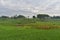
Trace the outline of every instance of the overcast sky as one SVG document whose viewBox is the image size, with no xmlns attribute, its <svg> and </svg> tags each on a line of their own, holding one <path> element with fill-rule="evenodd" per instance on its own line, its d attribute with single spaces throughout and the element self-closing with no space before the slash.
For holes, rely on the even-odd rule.
<svg viewBox="0 0 60 40">
<path fill-rule="evenodd" d="M 3 11 L 2 12 L 0 11 L 0 13 L 1 15 L 15 15 L 15 14 L 20 14 L 19 12 L 21 12 L 20 10 L 22 10 L 22 12 L 25 12 L 26 11 L 26 13 L 23 13 L 24 15 L 31 15 L 35 13 L 36 14 L 42 13 L 42 14 L 50 14 L 50 15 L 60 15 L 60 0 L 0 0 L 0 10 L 3 9 Z M 13 13 L 9 13 L 9 12 L 13 12 Z M 9 12 L 7 11 L 8 8 Z M 3 12 L 6 12 L 6 13 L 3 13 Z M 8 12 L 8 14 L 7 13 Z M 6 9 L 6 10 L 5 10 Z M 14 11 L 13 11 L 14 10 Z M 16 12 L 15 12 L 16 11 Z M 22 13 L 21 14 L 22 14 Z"/>
</svg>

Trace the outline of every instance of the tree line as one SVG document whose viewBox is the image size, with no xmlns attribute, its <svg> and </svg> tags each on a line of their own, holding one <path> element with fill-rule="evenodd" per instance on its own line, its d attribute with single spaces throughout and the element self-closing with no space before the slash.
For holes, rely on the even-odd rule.
<svg viewBox="0 0 60 40">
<path fill-rule="evenodd" d="M 34 18 L 45 19 L 60 19 L 60 16 L 51 16 L 47 14 L 37 14 L 37 18 L 36 16 L 31 17 Z"/>
<path fill-rule="evenodd" d="M 37 14 L 37 16 L 33 15 L 35 16 L 32 16 L 32 18 L 36 18 L 43 19 L 51 19 L 49 18 L 54 19 L 60 19 L 60 16 L 53 16 L 53 17 L 47 14 Z M 23 15 L 17 15 L 19 16 L 16 15 L 12 17 L 6 16 L 1 16 L 0 18 L 12 18 L 16 19 L 21 18 L 27 18 Z M 28 17 L 29 19 L 29 16 Z"/>
</svg>

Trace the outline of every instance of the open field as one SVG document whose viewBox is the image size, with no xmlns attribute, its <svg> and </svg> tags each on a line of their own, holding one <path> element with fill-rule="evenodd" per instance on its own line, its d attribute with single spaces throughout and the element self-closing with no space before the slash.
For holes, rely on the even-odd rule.
<svg viewBox="0 0 60 40">
<path fill-rule="evenodd" d="M 19 29 L 21 30 L 17 29 L 13 29 L 12 31 L 9 27 L 10 30 L 4 30 L 7 28 L 2 28 L 4 29 L 0 29 L 0 40 L 60 40 L 60 29 L 50 30 L 44 30 L 32 29 Z"/>
<path fill-rule="evenodd" d="M 0 19 L 0 40 L 60 40 L 60 21 L 58 20 L 59 21 L 54 20 L 44 21 L 40 21 L 38 20 L 37 22 L 34 18 L 34 20 L 30 19 L 23 19 L 25 20 L 21 19 Z"/>
</svg>

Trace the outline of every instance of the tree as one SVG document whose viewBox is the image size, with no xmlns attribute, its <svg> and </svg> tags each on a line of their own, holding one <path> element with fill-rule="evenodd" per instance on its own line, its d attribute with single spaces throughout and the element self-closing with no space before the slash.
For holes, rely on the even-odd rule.
<svg viewBox="0 0 60 40">
<path fill-rule="evenodd" d="M 34 15 L 33 18 L 36 18 Z"/>
<path fill-rule="evenodd" d="M 17 14 L 13 16 L 15 17 L 10 17 L 16 19 L 17 19 L 17 15 Z"/>
<path fill-rule="evenodd" d="M 0 18 L 10 18 L 7 16 L 1 16 Z"/>
<path fill-rule="evenodd" d="M 56 19 L 60 19 L 60 16 L 54 16 L 51 18 Z"/>
<path fill-rule="evenodd" d="M 24 18 L 26 17 L 22 15 L 18 15 L 17 18 Z"/>
<path fill-rule="evenodd" d="M 42 19 L 50 17 L 49 15 L 45 14 L 38 14 L 37 17 L 38 18 Z"/>
</svg>

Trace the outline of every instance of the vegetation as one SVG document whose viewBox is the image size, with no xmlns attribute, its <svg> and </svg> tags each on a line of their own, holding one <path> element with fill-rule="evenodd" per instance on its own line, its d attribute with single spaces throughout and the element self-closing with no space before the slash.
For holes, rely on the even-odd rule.
<svg viewBox="0 0 60 40">
<path fill-rule="evenodd" d="M 14 17 L 6 17 L 6 16 L 0 17 L 0 40 L 60 40 L 60 19 L 59 19 L 58 18 L 56 19 L 54 17 L 51 17 L 49 15 L 46 15 L 44 16 L 44 15 L 42 15 L 43 17 L 41 17 L 41 14 L 39 14 L 39 17 L 35 17 L 34 15 L 33 18 L 26 18 L 25 16 L 22 15 L 14 16 Z M 41 18 L 43 18 L 41 19 Z M 43 21 L 42 20 L 43 19 Z M 38 15 L 37 15 L 38 16 Z M 41 18 L 40 18 L 41 17 Z M 45 17 L 45 18 L 44 17 Z"/>
<path fill-rule="evenodd" d="M 45 14 L 38 14 L 37 17 L 38 18 L 42 19 L 50 17 L 49 15 Z"/>
</svg>

